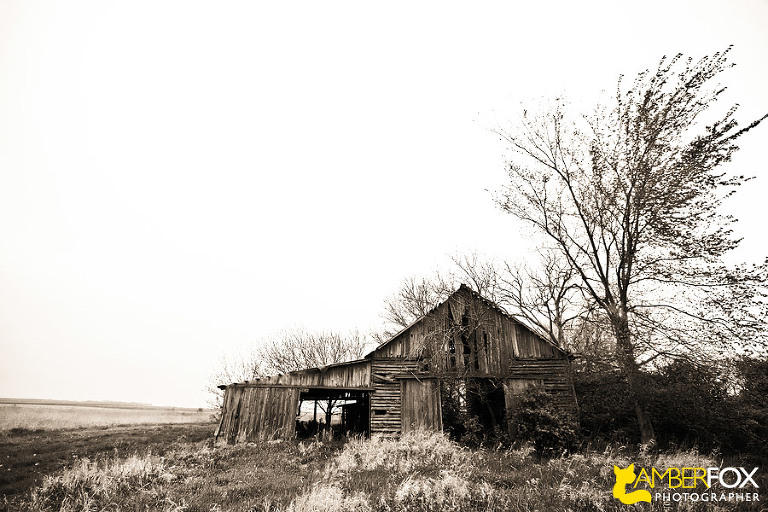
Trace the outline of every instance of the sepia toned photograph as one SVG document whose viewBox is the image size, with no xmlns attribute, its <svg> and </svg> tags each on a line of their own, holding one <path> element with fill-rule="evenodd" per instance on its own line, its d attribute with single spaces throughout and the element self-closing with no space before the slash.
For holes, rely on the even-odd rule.
<svg viewBox="0 0 768 512">
<path fill-rule="evenodd" d="M 0 5 L 0 512 L 481 512 L 768 511 L 768 186 L 768 0 L 650 0 L 646 2 L 298 2 L 141 0 L 1 0 Z"/>
</svg>

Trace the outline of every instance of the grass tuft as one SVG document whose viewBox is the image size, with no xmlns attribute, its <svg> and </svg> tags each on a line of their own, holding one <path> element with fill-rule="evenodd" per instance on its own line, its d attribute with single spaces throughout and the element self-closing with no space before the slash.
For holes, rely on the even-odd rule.
<svg viewBox="0 0 768 512">
<path fill-rule="evenodd" d="M 369 440 L 356 439 L 348 443 L 337 457 L 334 470 L 343 472 L 384 470 L 397 473 L 408 473 L 418 469 L 422 470 L 432 468 L 439 470 L 455 468 L 461 465 L 470 452 L 466 449 L 449 440 L 445 434 L 433 432 L 418 432 L 405 435 L 398 439 L 384 438 L 376 435 Z"/>
<path fill-rule="evenodd" d="M 493 511 L 506 509 L 509 503 L 506 497 L 486 482 L 475 483 L 460 475 L 449 471 L 443 471 L 438 478 L 408 477 L 399 485 L 392 498 L 386 503 L 385 510 L 409 510 L 428 512 L 434 512 Z"/>
<path fill-rule="evenodd" d="M 83 458 L 71 468 L 64 471 L 57 475 L 46 477 L 41 486 L 32 492 L 30 506 L 33 510 L 62 512 L 88 510 L 102 510 L 136 492 L 151 492 L 153 484 L 162 485 L 172 482 L 175 477 L 167 468 L 163 458 L 149 454 L 144 456 L 134 455 L 124 459 L 113 458 L 102 461 L 91 461 Z"/>
<path fill-rule="evenodd" d="M 366 496 L 362 493 L 357 493 L 347 494 L 338 486 L 334 484 L 321 484 L 316 486 L 308 493 L 302 495 L 295 499 L 287 508 L 287 512 L 371 512 L 372 508 Z"/>
</svg>

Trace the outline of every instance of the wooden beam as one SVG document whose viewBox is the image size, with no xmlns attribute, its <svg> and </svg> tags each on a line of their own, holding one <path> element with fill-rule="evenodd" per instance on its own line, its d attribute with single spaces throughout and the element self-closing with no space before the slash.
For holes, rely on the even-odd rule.
<svg viewBox="0 0 768 512">
<path fill-rule="evenodd" d="M 294 385 L 280 384 L 264 384 L 251 383 L 247 384 L 233 384 L 228 387 L 247 388 L 297 388 L 303 390 L 315 389 L 324 390 L 353 391 L 372 391 L 376 388 L 370 387 L 338 386 L 322 386 L 298 384 Z"/>
</svg>

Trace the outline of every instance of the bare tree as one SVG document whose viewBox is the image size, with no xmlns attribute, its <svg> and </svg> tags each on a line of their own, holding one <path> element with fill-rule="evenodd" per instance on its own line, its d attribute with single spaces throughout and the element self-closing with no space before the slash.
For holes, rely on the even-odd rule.
<svg viewBox="0 0 768 512">
<path fill-rule="evenodd" d="M 385 311 L 384 318 L 388 325 L 379 340 L 384 341 L 397 331 L 427 313 L 444 300 L 462 283 L 545 335 L 556 345 L 567 348 L 568 327 L 577 319 L 583 318 L 589 307 L 575 280 L 575 272 L 566 261 L 562 259 L 556 251 L 540 250 L 538 257 L 525 264 L 515 264 L 493 260 L 473 253 L 451 256 L 453 266 L 446 271 L 436 272 L 432 278 L 420 278 L 410 277 L 404 280 L 398 292 L 385 301 Z"/>
<path fill-rule="evenodd" d="M 479 293 L 506 309 L 508 313 L 521 319 L 548 337 L 551 342 L 563 348 L 567 347 L 567 332 L 569 325 L 586 314 L 589 304 L 581 292 L 575 279 L 575 272 L 568 263 L 555 251 L 543 249 L 537 254 L 538 258 L 523 264 L 506 262 L 502 263 L 480 258 L 475 254 L 452 258 L 457 270 L 456 279 L 468 282 Z"/>
<path fill-rule="evenodd" d="M 259 356 L 252 348 L 244 352 L 241 351 L 228 356 L 224 355 L 221 356 L 208 380 L 208 384 L 206 389 L 211 395 L 210 405 L 218 409 L 222 405 L 223 391 L 217 386 L 238 382 L 253 380 L 264 376 L 264 370 Z"/>
<path fill-rule="evenodd" d="M 209 380 L 208 391 L 214 396 L 211 406 L 220 407 L 223 392 L 218 389 L 219 385 L 258 379 L 269 375 L 284 374 L 298 370 L 321 367 L 362 358 L 367 348 L 371 348 L 373 344 L 356 330 L 346 334 L 331 332 L 310 332 L 303 329 L 284 330 L 284 332 L 263 342 L 259 347 L 227 357 L 222 357 Z M 330 426 L 330 418 L 336 405 L 336 400 L 330 400 L 318 405 L 326 416 L 326 424 Z"/>
<path fill-rule="evenodd" d="M 256 352 L 260 364 L 267 374 L 283 374 L 302 369 L 323 367 L 332 364 L 344 362 L 361 358 L 370 344 L 366 338 L 357 331 L 346 334 L 331 332 L 321 332 L 315 333 L 300 329 L 286 331 L 263 344 Z"/>
<path fill-rule="evenodd" d="M 362 358 L 372 343 L 358 331 L 353 331 L 347 334 L 332 332 L 310 332 L 303 329 L 286 330 L 277 337 L 269 340 L 258 349 L 257 354 L 260 365 L 268 374 L 283 374 L 299 370 L 311 368 L 319 368 L 333 364 L 340 363 Z M 322 401 L 315 401 L 316 406 L 320 408 L 325 415 L 325 421 L 326 427 L 330 427 L 332 415 L 338 404 L 337 400 L 329 399 Z"/>
<path fill-rule="evenodd" d="M 587 116 L 571 118 L 563 100 L 536 116 L 524 111 L 519 127 L 500 133 L 511 145 L 514 156 L 508 168 L 510 181 L 499 200 L 501 208 L 539 230 L 573 270 L 580 290 L 604 314 L 615 338 L 614 357 L 627 382 L 644 443 L 654 440 L 653 425 L 646 409 L 639 381 L 639 363 L 657 355 L 681 355 L 703 341 L 693 326 L 719 333 L 718 343 L 738 337 L 744 342 L 765 342 L 760 317 L 765 314 L 765 266 L 726 268 L 720 257 L 739 244 L 728 227 L 733 219 L 718 212 L 722 201 L 748 178 L 728 175 L 718 169 L 738 149 L 734 141 L 761 122 L 764 117 L 739 130 L 734 107 L 705 127 L 700 120 L 725 89 L 712 83 L 729 66 L 726 50 L 695 62 L 678 55 L 671 59 L 663 58 L 656 69 L 641 72 L 627 91 L 620 80 L 614 101 Z"/>
<path fill-rule="evenodd" d="M 453 277 L 448 274 L 436 272 L 432 278 L 419 278 L 412 276 L 403 280 L 398 291 L 384 301 L 384 312 L 382 316 L 385 322 L 384 331 L 373 335 L 379 343 L 386 341 L 400 330 L 408 326 L 412 321 L 425 315 L 450 295 L 456 288 Z"/>
</svg>

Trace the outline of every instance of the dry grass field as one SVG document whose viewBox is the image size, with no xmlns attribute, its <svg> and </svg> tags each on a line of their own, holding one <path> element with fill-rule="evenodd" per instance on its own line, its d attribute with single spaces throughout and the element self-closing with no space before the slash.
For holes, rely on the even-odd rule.
<svg viewBox="0 0 768 512">
<path fill-rule="evenodd" d="M 625 467 L 633 462 L 645 467 L 698 466 L 756 466 L 755 461 L 729 460 L 692 451 L 646 454 L 616 446 L 573 454 L 550 460 L 537 458 L 532 449 L 474 450 L 459 445 L 440 434 L 418 434 L 398 439 L 352 439 L 345 442 L 293 441 L 272 441 L 236 446 L 214 446 L 211 438 L 216 427 L 209 412 L 152 408 L 129 405 L 123 408 L 63 405 L 0 405 L 0 511 L 43 512 L 139 511 L 196 512 L 383 512 L 608 511 L 622 512 L 630 509 L 612 497 L 613 464 Z M 764 510 L 762 502 L 704 503 L 653 503 L 632 507 L 651 511 L 672 510 Z M 765 471 L 756 476 L 761 489 L 768 485 Z"/>
<path fill-rule="evenodd" d="M 66 468 L 83 458 L 151 451 L 159 453 L 181 442 L 193 442 L 209 438 L 215 428 L 212 411 L 195 409 L 156 407 L 138 404 L 107 402 L 60 402 L 45 400 L 0 399 L 0 509 L 15 510 L 1 503 L 8 497 L 17 497 L 41 482 L 44 476 Z"/>
<path fill-rule="evenodd" d="M 41 401 L 34 403 L 26 403 L 19 401 L 6 400 L 0 401 L 0 431 L 15 429 L 42 430 L 140 424 L 197 423 L 211 420 L 212 411 L 183 408 L 169 408 L 113 404 L 107 406 L 86 404 L 69 404 Z"/>
<path fill-rule="evenodd" d="M 162 454 L 169 450 L 210 438 L 215 428 L 214 423 L 186 424 L 138 425 L 37 431 L 21 429 L 0 431 L 0 510 L 3 510 L 3 496 L 18 497 L 42 482 L 45 476 L 61 471 L 85 459 L 98 459 L 107 456 L 125 457 L 137 453 Z M 16 510 L 13 506 L 7 510 Z"/>
<path fill-rule="evenodd" d="M 333 443 L 273 441 L 239 446 L 213 446 L 210 439 L 211 426 L 171 425 L 163 427 L 123 427 L 106 429 L 103 438 L 89 438 L 82 446 L 100 446 L 100 453 L 84 453 L 65 438 L 71 460 L 56 471 L 46 471 L 34 484 L 0 500 L 0 509 L 34 512 L 136 511 L 140 510 L 186 512 L 396 512 L 584 511 L 669 510 L 763 510 L 762 503 L 692 504 L 671 503 L 668 507 L 659 502 L 632 507 L 620 503 L 612 497 L 613 463 L 624 467 L 631 462 L 658 467 L 677 464 L 720 465 L 724 461 L 692 451 L 641 455 L 620 447 L 548 460 L 537 459 L 530 449 L 500 450 L 472 450 L 458 445 L 441 434 L 417 434 L 398 440 L 375 439 Z M 28 447 L 27 434 L 11 438 Z M 117 446 L 133 434 L 135 443 Z M 758 481 L 763 488 L 767 481 L 763 476 Z M 115 446 L 108 450 L 110 440 Z"/>
</svg>

